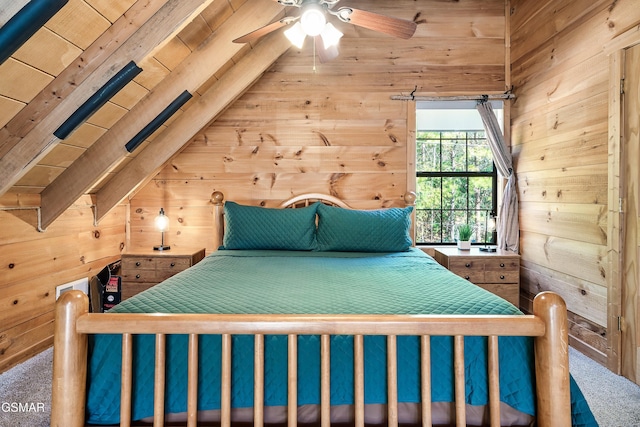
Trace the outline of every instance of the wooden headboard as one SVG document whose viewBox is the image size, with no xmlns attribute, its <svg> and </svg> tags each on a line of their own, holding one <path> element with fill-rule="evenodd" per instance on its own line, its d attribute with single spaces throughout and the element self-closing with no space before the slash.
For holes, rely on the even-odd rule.
<svg viewBox="0 0 640 427">
<path fill-rule="evenodd" d="M 279 204 L 279 208 L 298 208 L 308 206 L 316 202 L 320 202 L 324 204 L 349 209 L 353 208 L 337 197 L 330 195 L 319 193 L 304 193 L 288 199 Z M 224 233 L 224 194 L 219 191 L 213 191 L 211 198 L 211 202 L 214 206 L 213 218 L 214 224 L 214 232 L 213 241 L 215 250 L 222 245 Z M 403 196 L 404 206 L 415 206 L 416 194 L 413 192 L 406 192 Z M 414 245 L 415 243 L 414 223 L 415 221 L 415 210 L 412 214 L 412 223 L 410 232 Z"/>
</svg>

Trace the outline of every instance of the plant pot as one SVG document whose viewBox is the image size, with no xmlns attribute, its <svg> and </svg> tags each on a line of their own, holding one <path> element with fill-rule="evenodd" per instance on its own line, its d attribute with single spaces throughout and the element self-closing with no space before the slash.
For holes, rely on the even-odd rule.
<svg viewBox="0 0 640 427">
<path fill-rule="evenodd" d="M 471 242 L 469 241 L 462 241 L 458 240 L 457 243 L 457 248 L 460 250 L 470 250 L 471 248 Z"/>
</svg>

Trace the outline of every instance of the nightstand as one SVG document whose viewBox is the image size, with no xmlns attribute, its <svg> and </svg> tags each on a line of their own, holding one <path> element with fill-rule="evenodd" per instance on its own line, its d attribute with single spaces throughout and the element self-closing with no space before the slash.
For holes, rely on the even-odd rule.
<svg viewBox="0 0 640 427">
<path fill-rule="evenodd" d="M 174 248 L 167 251 L 155 251 L 147 249 L 136 249 L 123 252 L 121 256 L 122 296 L 123 300 L 143 291 L 178 273 L 194 265 L 204 258 L 205 254 L 205 248 L 195 250 L 191 249 L 186 249 Z"/>
<path fill-rule="evenodd" d="M 436 261 L 454 273 L 487 290 L 505 299 L 518 307 L 520 290 L 519 278 L 520 270 L 520 256 L 510 251 L 484 252 L 475 247 L 468 251 L 460 250 L 455 247 L 436 247 L 434 257 Z"/>
</svg>

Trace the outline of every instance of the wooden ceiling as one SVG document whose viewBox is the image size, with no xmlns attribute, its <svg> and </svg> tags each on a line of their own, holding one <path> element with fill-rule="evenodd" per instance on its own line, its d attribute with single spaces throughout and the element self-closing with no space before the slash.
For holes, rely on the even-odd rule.
<svg viewBox="0 0 640 427">
<path fill-rule="evenodd" d="M 259 27 L 298 11 L 271 0 L 71 0 L 0 66 L 0 197 L 6 192 L 40 194 L 42 225 L 44 229 L 85 193 L 93 196 L 98 220 L 147 180 L 151 178 L 198 133 L 246 91 L 291 46 L 280 30 L 252 44 L 233 44 L 232 40 Z M 131 61 L 144 70 L 62 141 L 52 134 L 73 112 Z M 348 5 L 421 23 L 428 10 L 420 10 L 420 1 L 381 1 L 353 0 Z M 194 95 L 184 106 L 131 154 L 123 146 L 185 90 Z M 0 10 L 0 27 L 9 21 L 29 1 L 14 0 Z M 348 46 L 348 39 L 372 31 L 340 23 L 336 24 L 346 34 L 341 43 Z M 419 25 L 415 38 L 428 36 L 429 27 Z M 476 19 L 482 19 L 481 2 L 474 2 Z M 482 27 L 504 31 L 503 22 Z M 385 35 L 380 35 L 385 42 L 402 43 Z M 435 22 L 436 27 L 451 24 Z"/>
</svg>

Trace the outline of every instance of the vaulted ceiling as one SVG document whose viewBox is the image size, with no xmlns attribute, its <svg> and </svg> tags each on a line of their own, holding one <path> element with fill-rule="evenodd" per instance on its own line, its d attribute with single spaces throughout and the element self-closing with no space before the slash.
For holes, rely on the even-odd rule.
<svg viewBox="0 0 640 427">
<path fill-rule="evenodd" d="M 210 123 L 260 78 L 291 46 L 280 30 L 249 44 L 232 43 L 235 38 L 297 11 L 272 0 L 57 0 L 65 5 L 0 66 L 0 197 L 6 192 L 40 194 L 42 228 L 46 228 L 82 195 L 92 194 L 98 220 L 150 178 L 184 147 L 195 134 Z M 105 85 L 109 86 L 129 64 L 143 70 L 67 136 L 58 137 L 60 126 Z M 418 22 L 424 12 L 416 1 L 388 1 L 344 0 L 344 4 Z M 141 145 L 129 152 L 124 145 L 140 134 L 176 100 L 187 101 L 153 133 L 143 138 Z M 28 0 L 13 0 L 0 7 L 0 28 L 6 24 L 28 4 Z M 337 27 L 345 33 L 342 44 L 362 33 L 370 35 L 372 31 L 338 22 Z M 393 38 L 381 34 L 383 40 Z M 420 25 L 415 37 L 420 37 Z"/>
</svg>

